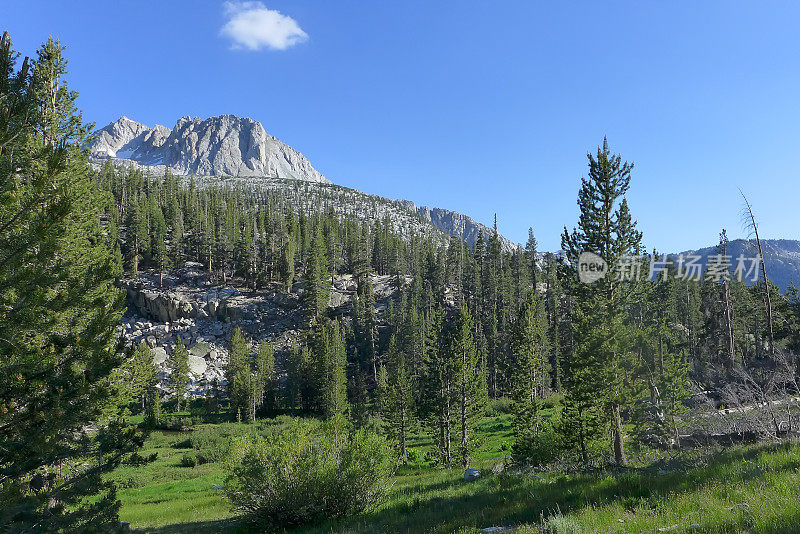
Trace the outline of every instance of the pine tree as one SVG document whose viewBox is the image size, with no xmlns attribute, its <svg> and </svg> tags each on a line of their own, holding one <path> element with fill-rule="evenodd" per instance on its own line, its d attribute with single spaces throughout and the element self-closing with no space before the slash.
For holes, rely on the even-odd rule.
<svg viewBox="0 0 800 534">
<path fill-rule="evenodd" d="M 423 376 L 421 378 L 420 413 L 426 421 L 433 435 L 441 464 L 450 465 L 453 459 L 452 442 L 453 428 L 455 424 L 456 408 L 453 401 L 455 392 L 453 359 L 449 358 L 442 339 L 442 327 L 441 310 L 437 307 L 431 309 L 426 316 L 426 338 Z"/>
<path fill-rule="evenodd" d="M 363 371 L 358 367 L 350 381 L 349 402 L 351 407 L 350 418 L 356 428 L 363 428 L 367 423 L 369 416 L 370 407 L 366 387 L 366 382 Z"/>
<path fill-rule="evenodd" d="M 660 276 L 655 280 L 648 280 L 639 283 L 633 314 L 637 318 L 635 322 L 637 335 L 636 348 L 643 366 L 642 376 L 646 379 L 646 388 L 649 392 L 649 403 L 638 403 L 640 408 L 645 408 L 645 420 L 638 426 L 651 437 L 654 433 L 666 437 L 671 436 L 677 446 L 679 440 L 678 418 L 684 411 L 683 401 L 689 396 L 688 365 L 686 357 L 687 340 L 674 326 L 680 322 L 677 303 L 682 300 L 674 266 L 670 260 L 664 266 L 669 276 Z M 663 262 L 655 250 L 648 260 Z"/>
<path fill-rule="evenodd" d="M 389 375 L 387 366 L 383 365 L 378 368 L 375 390 L 375 411 L 380 417 L 384 417 L 389 410 Z"/>
<path fill-rule="evenodd" d="M 626 464 L 622 412 L 632 401 L 630 382 L 636 363 L 631 349 L 632 335 L 625 317 L 625 307 L 630 298 L 630 286 L 618 282 L 613 274 L 626 254 L 640 254 L 641 236 L 631 216 L 625 196 L 629 188 L 633 164 L 621 162 L 621 156 L 611 154 L 605 139 L 602 148 L 598 148 L 596 156 L 589 155 L 589 177 L 583 179 L 578 198 L 580 213 L 578 225 L 571 233 L 564 229 L 562 245 L 574 267 L 581 252 L 589 251 L 599 255 L 608 263 L 610 275 L 591 284 L 576 284 L 576 320 L 574 326 L 576 345 L 569 367 L 571 371 L 589 370 L 589 382 L 577 383 L 572 376 L 569 382 L 573 389 L 567 389 L 567 401 L 577 403 L 571 414 L 584 417 L 595 409 L 583 404 L 595 399 L 603 404 L 602 410 L 607 413 L 611 430 L 614 457 L 617 464 Z M 586 446 L 580 445 L 583 453 Z"/>
<path fill-rule="evenodd" d="M 169 263 L 173 266 L 177 268 L 183 265 L 184 227 L 184 216 L 179 206 L 173 208 L 174 212 L 171 225 L 170 243 L 169 252 Z"/>
<path fill-rule="evenodd" d="M 377 350 L 376 346 L 377 328 L 377 322 L 374 309 L 375 303 L 372 282 L 368 271 L 357 273 L 357 289 L 354 301 L 354 329 L 356 345 L 361 365 L 370 365 L 373 380 L 377 380 Z"/>
<path fill-rule="evenodd" d="M 255 364 L 258 388 L 255 397 L 258 407 L 264 405 L 268 411 L 273 411 L 277 409 L 277 400 L 276 396 L 277 380 L 275 366 L 275 356 L 272 344 L 265 341 L 260 344 L 257 350 Z"/>
<path fill-rule="evenodd" d="M 529 278 L 531 283 L 531 287 L 535 290 L 538 282 L 539 282 L 539 271 L 538 260 L 537 241 L 534 235 L 532 228 L 529 228 L 528 235 L 528 240 L 525 249 L 525 257 L 529 272 Z"/>
<path fill-rule="evenodd" d="M 285 283 L 287 290 L 291 290 L 291 287 L 294 282 L 295 270 L 295 242 L 289 239 L 283 248 L 281 256 L 281 260 L 279 266 L 280 279 Z"/>
<path fill-rule="evenodd" d="M 123 364 L 128 376 L 129 389 L 131 399 L 139 405 L 141 411 L 146 411 L 149 402 L 152 398 L 152 389 L 156 386 L 158 378 L 152 352 L 145 342 L 140 342 L 133 352 L 130 359 Z"/>
<path fill-rule="evenodd" d="M 252 384 L 252 374 L 250 366 L 250 349 L 240 329 L 235 327 L 228 347 L 229 359 L 225 371 L 228 396 L 230 404 L 230 413 L 232 418 L 239 421 L 250 416 L 253 403 L 252 398 L 253 389 Z"/>
<path fill-rule="evenodd" d="M 176 401 L 176 411 L 181 411 L 182 401 L 186 396 L 189 376 L 188 352 L 180 336 L 177 336 L 176 343 L 172 352 L 173 369 L 170 378 L 170 383 L 172 390 L 172 394 Z"/>
<path fill-rule="evenodd" d="M 545 297 L 545 306 L 548 322 L 548 344 L 550 348 L 549 361 L 551 372 L 551 388 L 556 391 L 561 391 L 562 373 L 561 365 L 562 357 L 562 348 L 564 344 L 563 335 L 565 330 L 562 319 L 564 312 L 562 301 L 564 297 L 559 278 L 557 261 L 552 253 L 546 253 L 544 261 L 544 271 L 543 276 L 546 284 Z"/>
<path fill-rule="evenodd" d="M 144 424 L 146 428 L 152 429 L 156 427 L 161 423 L 162 415 L 162 407 L 159 389 L 154 385 L 152 385 L 146 389 L 146 404 L 144 420 Z"/>
<path fill-rule="evenodd" d="M 330 326 L 326 326 L 323 330 L 328 341 L 319 350 L 323 352 L 319 355 L 321 362 L 321 389 L 322 411 L 325 416 L 329 417 L 339 414 L 346 414 L 349 408 L 347 401 L 346 387 L 347 383 L 346 372 L 346 348 L 342 329 L 338 321 L 333 321 Z"/>
<path fill-rule="evenodd" d="M 330 291 L 329 282 L 328 261 L 323 237 L 319 226 L 312 237 L 304 278 L 304 293 L 303 298 L 306 311 L 309 321 L 316 322 L 320 320 L 327 309 Z"/>
<path fill-rule="evenodd" d="M 399 348 L 395 336 L 391 337 L 389 344 L 387 359 L 387 365 L 381 367 L 382 373 L 381 389 L 383 400 L 381 410 L 389 436 L 397 443 L 401 461 L 407 464 L 407 444 L 409 433 L 413 424 L 414 404 L 414 395 L 411 378 L 406 361 L 406 356 Z"/>
<path fill-rule="evenodd" d="M 141 202 L 133 198 L 131 204 L 127 209 L 127 218 L 126 222 L 127 242 L 129 246 L 129 252 L 131 263 L 131 275 L 136 276 L 139 271 L 139 263 L 142 251 L 147 250 L 150 244 L 149 231 L 149 223 L 147 215 L 146 206 Z"/>
<path fill-rule="evenodd" d="M 103 234 L 100 212 L 106 204 L 92 180 L 84 145 L 92 126 L 84 124 L 76 105 L 77 94 L 65 82 L 66 62 L 59 42 L 51 38 L 38 51 L 36 60 L 25 59 L 20 69 L 7 32 L 0 40 L 0 278 L 0 444 L 0 496 L 0 530 L 51 532 L 101 531 L 118 527 L 118 504 L 113 484 L 102 479 L 136 444 L 133 432 L 125 428 L 121 418 L 105 416 L 114 397 L 112 373 L 123 364 L 123 353 L 117 350 L 115 331 L 123 309 L 123 295 L 113 285 L 121 271 Z M 87 464 L 83 459 L 90 456 L 98 460 Z"/>
<path fill-rule="evenodd" d="M 158 271 L 159 277 L 159 287 L 163 287 L 163 279 L 164 273 L 171 265 L 166 242 L 167 238 L 167 230 L 162 211 L 160 207 L 156 205 L 152 208 L 151 222 L 152 228 L 150 234 L 152 237 L 151 241 L 152 247 L 152 257 Z"/>
<path fill-rule="evenodd" d="M 462 307 L 451 325 L 447 347 L 447 358 L 450 363 L 447 367 L 453 371 L 453 400 L 457 410 L 458 424 L 459 451 L 462 467 L 470 467 L 470 458 L 474 445 L 473 435 L 477 421 L 482 414 L 486 403 L 486 385 L 481 370 L 479 357 L 474 345 L 472 319 L 467 309 Z"/>
<path fill-rule="evenodd" d="M 292 344 L 286 361 L 286 379 L 284 393 L 284 403 L 287 408 L 294 409 L 301 407 L 303 403 L 302 396 L 304 377 L 300 345 Z"/>
<path fill-rule="evenodd" d="M 512 396 L 514 403 L 514 431 L 515 439 L 513 454 L 515 460 L 519 461 L 529 458 L 535 446 L 539 433 L 541 402 L 548 388 L 549 383 L 548 366 L 548 344 L 547 321 L 544 305 L 538 295 L 531 293 L 515 324 L 512 346 L 513 352 Z"/>
</svg>

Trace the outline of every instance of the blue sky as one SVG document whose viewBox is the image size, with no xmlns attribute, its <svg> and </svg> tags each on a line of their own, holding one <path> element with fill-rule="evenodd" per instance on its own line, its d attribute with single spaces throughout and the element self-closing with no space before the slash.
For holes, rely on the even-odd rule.
<svg viewBox="0 0 800 534">
<path fill-rule="evenodd" d="M 267 131 L 304 153 L 314 166 L 336 183 L 372 193 L 461 211 L 489 225 L 496 211 L 501 232 L 522 243 L 532 225 L 542 249 L 557 250 L 562 227 L 576 224 L 576 193 L 586 169 L 586 154 L 608 137 L 611 148 L 635 163 L 629 203 L 649 246 L 670 252 L 714 244 L 723 226 L 731 237 L 742 237 L 740 186 L 750 198 L 759 219 L 762 237 L 800 238 L 798 147 L 800 143 L 800 4 L 789 2 L 702 1 L 434 2 L 273 1 L 223 6 L 223 2 L 70 2 L 68 15 L 47 1 L 27 0 L 0 4 L 0 26 L 10 31 L 17 49 L 30 55 L 50 33 L 61 38 L 70 60 L 70 85 L 79 91 L 85 118 L 102 126 L 124 114 L 143 123 L 173 126 L 178 117 L 231 113 L 261 120 Z M 262 16 L 248 21 L 247 10 L 257 10 Z"/>
</svg>

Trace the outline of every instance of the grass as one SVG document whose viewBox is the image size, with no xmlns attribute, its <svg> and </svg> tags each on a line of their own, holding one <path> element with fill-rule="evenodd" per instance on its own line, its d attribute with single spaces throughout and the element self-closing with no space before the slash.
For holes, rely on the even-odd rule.
<svg viewBox="0 0 800 534">
<path fill-rule="evenodd" d="M 397 470 L 389 501 L 378 510 L 345 520 L 317 525 L 295 531 L 309 534 L 337 532 L 369 533 L 376 532 L 473 532 L 489 526 L 520 526 L 518 532 L 541 532 L 547 526 L 550 532 L 652 532 L 763 533 L 786 534 L 800 530 L 800 446 L 795 443 L 742 446 L 722 451 L 710 451 L 678 457 L 645 467 L 576 473 L 560 472 L 508 472 L 493 474 L 492 469 L 500 466 L 511 442 L 510 415 L 499 413 L 480 422 L 476 464 L 485 475 L 477 481 L 465 483 L 461 469 L 438 469 L 426 465 L 424 453 L 432 451 L 432 443 L 424 436 L 413 436 L 411 444 L 421 462 Z M 158 453 L 157 461 L 142 467 L 123 466 L 112 475 L 120 485 L 121 519 L 140 532 L 247 532 L 216 487 L 223 485 L 225 475 L 221 463 L 215 462 L 189 467 L 180 467 L 181 456 L 195 452 L 189 448 L 174 448 L 192 436 L 193 432 L 153 432 L 142 454 Z"/>
<path fill-rule="evenodd" d="M 174 444 L 185 440 L 192 432 L 153 432 L 140 453 L 145 456 L 158 452 L 157 460 L 143 466 L 121 466 L 112 475 L 118 486 L 118 495 L 123 505 L 120 515 L 122 521 L 129 522 L 134 527 L 147 529 L 171 524 L 223 519 L 233 515 L 221 492 L 213 488 L 222 486 L 225 476 L 219 463 L 208 463 L 189 468 L 180 466 L 182 455 L 195 452 L 190 448 L 173 448 Z"/>
</svg>

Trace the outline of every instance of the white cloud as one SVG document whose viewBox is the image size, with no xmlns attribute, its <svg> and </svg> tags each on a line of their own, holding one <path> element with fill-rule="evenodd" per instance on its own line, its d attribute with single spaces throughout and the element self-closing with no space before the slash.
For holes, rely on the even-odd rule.
<svg viewBox="0 0 800 534">
<path fill-rule="evenodd" d="M 259 50 L 265 47 L 274 50 L 284 50 L 292 46 L 306 41 L 309 37 L 299 26 L 295 20 L 275 10 L 268 9 L 262 2 L 252 1 L 235 2 L 231 1 L 224 4 L 225 15 L 228 19 L 221 30 L 221 34 L 230 38 L 233 42 L 233 48 L 245 48 L 251 50 Z"/>
</svg>

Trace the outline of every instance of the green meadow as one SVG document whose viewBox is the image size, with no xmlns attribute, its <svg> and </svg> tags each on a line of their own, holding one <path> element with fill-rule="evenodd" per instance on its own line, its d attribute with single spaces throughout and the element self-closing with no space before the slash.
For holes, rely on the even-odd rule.
<svg viewBox="0 0 800 534">
<path fill-rule="evenodd" d="M 334 521 L 294 530 L 303 533 L 351 532 L 356 533 L 389 532 L 477 532 L 490 527 L 515 527 L 519 533 L 628 532 L 790 533 L 800 530 L 800 446 L 794 442 L 741 446 L 725 449 L 684 450 L 650 464 L 642 460 L 625 469 L 570 470 L 556 466 L 536 471 L 504 468 L 512 440 L 511 416 L 503 412 L 480 421 L 475 466 L 481 470 L 481 479 L 466 483 L 461 469 L 440 469 L 429 462 L 433 446 L 430 439 L 416 434 L 411 441 L 410 465 L 397 468 L 388 500 L 377 509 L 340 521 Z M 198 425 L 185 432 L 153 431 L 142 450 L 142 457 L 157 453 L 157 459 L 142 466 L 123 465 L 111 475 L 120 488 L 121 520 L 129 523 L 134 532 L 181 533 L 210 532 L 251 532 L 247 522 L 227 502 L 222 489 L 226 475 L 222 456 L 228 436 L 257 432 L 261 425 L 281 424 L 285 417 L 253 424 Z"/>
</svg>

